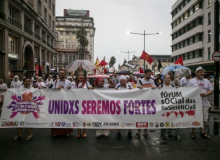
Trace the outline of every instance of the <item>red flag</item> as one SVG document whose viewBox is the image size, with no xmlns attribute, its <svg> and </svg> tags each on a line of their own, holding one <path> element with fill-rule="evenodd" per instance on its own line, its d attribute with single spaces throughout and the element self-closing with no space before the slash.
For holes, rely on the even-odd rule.
<svg viewBox="0 0 220 160">
<path fill-rule="evenodd" d="M 143 69 L 140 67 L 140 71 L 138 72 L 143 73 L 144 73 Z"/>
<path fill-rule="evenodd" d="M 107 74 L 107 70 L 105 66 L 104 69 L 104 73 Z"/>
<path fill-rule="evenodd" d="M 103 59 L 98 65 L 104 66 L 108 64 L 109 63 L 106 63 Z"/>
<path fill-rule="evenodd" d="M 141 57 L 139 58 L 147 61 L 151 64 L 153 61 L 153 59 L 149 56 L 151 55 L 149 55 L 144 51 L 143 50 Z"/>
<path fill-rule="evenodd" d="M 173 64 L 179 64 L 183 65 L 183 59 L 181 55 L 178 60 L 177 58 L 177 61 Z"/>
</svg>

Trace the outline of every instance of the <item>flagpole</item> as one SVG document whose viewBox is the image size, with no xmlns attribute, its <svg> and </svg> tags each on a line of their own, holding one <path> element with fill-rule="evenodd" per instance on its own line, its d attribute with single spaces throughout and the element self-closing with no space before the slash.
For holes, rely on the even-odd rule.
<svg viewBox="0 0 220 160">
<path fill-rule="evenodd" d="M 145 36 L 148 35 L 154 35 L 163 34 L 161 33 L 155 33 L 145 34 L 145 30 L 144 29 L 144 34 L 142 33 L 136 33 L 128 31 L 126 32 L 129 34 L 143 35 L 144 37 L 144 52 L 145 50 Z M 145 69 L 145 59 L 144 61 L 144 71 Z"/>
<path fill-rule="evenodd" d="M 144 32 L 144 52 L 145 50 L 145 35 L 146 37 L 145 33 L 145 29 Z M 145 59 L 144 61 L 144 72 L 145 70 Z"/>
</svg>

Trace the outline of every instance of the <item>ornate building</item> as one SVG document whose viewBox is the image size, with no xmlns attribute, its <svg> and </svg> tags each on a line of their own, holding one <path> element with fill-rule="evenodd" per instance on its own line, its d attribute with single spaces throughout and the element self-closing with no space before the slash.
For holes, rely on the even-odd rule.
<svg viewBox="0 0 220 160">
<path fill-rule="evenodd" d="M 47 72 L 47 65 L 53 68 L 53 54 L 55 53 L 53 47 L 53 42 L 55 38 L 55 0 L 0 0 L 0 69 L 0 77 L 3 77 L 6 83 L 10 83 L 14 75 L 18 75 L 21 77 L 25 75 L 28 76 L 32 76 L 37 74 L 40 65 L 42 69 L 42 72 Z"/>
<path fill-rule="evenodd" d="M 89 60 L 93 62 L 94 60 L 94 36 L 95 34 L 94 21 L 92 17 L 89 17 L 89 11 L 87 10 L 78 10 L 64 9 L 64 16 L 62 17 L 56 17 L 56 38 L 57 36 L 55 48 L 56 46 L 56 53 L 54 56 L 54 65 L 57 70 L 61 68 L 63 68 L 71 62 L 80 59 L 84 59 Z M 78 41 L 77 38 L 76 34 L 78 30 L 83 27 L 86 29 L 88 42 L 89 42 L 87 47 L 83 48 L 82 47 Z"/>
</svg>

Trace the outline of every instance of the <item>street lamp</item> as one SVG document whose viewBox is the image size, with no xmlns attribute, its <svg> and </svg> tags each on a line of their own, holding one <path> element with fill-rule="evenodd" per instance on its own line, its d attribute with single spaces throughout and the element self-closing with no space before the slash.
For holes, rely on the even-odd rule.
<svg viewBox="0 0 220 160">
<path fill-rule="evenodd" d="M 152 33 L 146 34 L 144 29 L 144 33 L 136 33 L 128 31 L 125 33 L 130 34 L 143 35 L 144 37 L 144 52 L 145 50 L 145 36 L 148 35 L 156 35 L 163 34 L 158 32 L 159 33 Z M 145 69 L 145 59 L 144 61 L 144 71 Z"/>
<path fill-rule="evenodd" d="M 131 53 L 135 53 L 140 51 L 130 51 L 128 50 L 127 52 L 125 51 L 117 51 L 121 53 L 127 53 L 128 54 L 128 63 L 129 61 L 129 54 Z M 129 71 L 129 66 L 128 69 Z"/>
</svg>

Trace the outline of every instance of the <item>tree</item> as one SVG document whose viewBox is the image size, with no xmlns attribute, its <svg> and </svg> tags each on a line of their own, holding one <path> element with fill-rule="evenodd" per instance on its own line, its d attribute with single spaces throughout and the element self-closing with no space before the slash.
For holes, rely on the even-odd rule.
<svg viewBox="0 0 220 160">
<path fill-rule="evenodd" d="M 109 67 L 113 67 L 114 63 L 115 65 L 116 60 L 117 59 L 113 56 L 112 56 L 109 63 Z"/>
<path fill-rule="evenodd" d="M 82 48 L 86 48 L 84 47 L 88 46 L 88 42 L 86 29 L 83 27 L 79 29 L 76 34 L 78 41 L 82 47 Z"/>
</svg>

